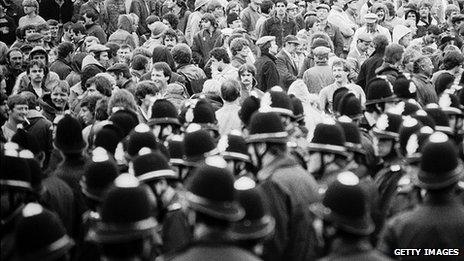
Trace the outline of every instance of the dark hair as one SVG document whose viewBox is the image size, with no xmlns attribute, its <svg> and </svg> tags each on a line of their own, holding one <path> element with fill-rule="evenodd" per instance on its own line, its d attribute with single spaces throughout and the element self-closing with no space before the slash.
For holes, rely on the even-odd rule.
<svg viewBox="0 0 464 261">
<path fill-rule="evenodd" d="M 172 28 L 172 29 L 176 30 L 179 22 L 179 18 L 175 14 L 171 13 L 166 13 L 162 18 L 167 21 L 168 21 Z"/>
<path fill-rule="evenodd" d="M 110 100 L 106 97 L 103 97 L 97 101 L 95 107 L 95 120 L 100 121 L 107 120 L 109 117 L 107 110 L 108 106 L 108 101 Z"/>
<path fill-rule="evenodd" d="M 91 85 L 95 84 L 95 86 L 96 90 L 106 97 L 110 97 L 112 93 L 112 85 L 111 83 L 106 77 L 102 76 L 96 76 L 92 77 L 86 81 L 86 89 L 88 89 Z"/>
<path fill-rule="evenodd" d="M 137 70 L 141 70 L 145 69 L 149 61 L 147 57 L 139 54 L 132 57 L 131 65 L 132 69 Z"/>
<path fill-rule="evenodd" d="M 224 48 L 218 47 L 216 47 L 210 51 L 210 56 L 215 58 L 216 60 L 221 61 L 222 61 L 227 64 L 230 63 L 230 58 L 227 52 Z"/>
<path fill-rule="evenodd" d="M 185 13 L 187 10 L 187 5 L 185 0 L 176 0 L 176 5 L 178 5 L 181 9 L 181 11 L 179 13 L 179 17 L 183 17 Z"/>
<path fill-rule="evenodd" d="M 46 21 L 49 26 L 59 26 L 59 22 L 58 21 L 53 19 L 50 19 Z"/>
<path fill-rule="evenodd" d="M 217 28 L 218 27 L 218 23 L 217 23 L 216 19 L 213 14 L 207 13 L 205 13 L 201 19 L 201 21 L 206 20 L 208 20 L 214 28 Z"/>
<path fill-rule="evenodd" d="M 166 47 L 162 45 L 157 45 L 153 50 L 152 58 L 153 64 L 154 64 L 158 62 L 164 62 L 168 64 L 171 70 L 171 71 L 175 69 L 175 65 L 174 60 L 172 56 L 170 51 Z"/>
<path fill-rule="evenodd" d="M 246 63 L 242 65 L 241 65 L 238 70 L 238 75 L 240 79 L 241 77 L 241 76 L 245 71 L 250 72 L 255 78 L 256 72 L 256 67 L 252 64 Z"/>
<path fill-rule="evenodd" d="M 387 37 L 384 35 L 380 34 L 375 36 L 374 35 L 373 42 L 375 46 L 375 53 L 379 53 L 381 54 L 385 53 L 385 50 L 389 43 L 389 41 Z"/>
<path fill-rule="evenodd" d="M 47 23 L 44 23 L 40 24 L 36 26 L 36 30 L 39 32 L 46 30 L 50 30 L 50 28 L 48 24 Z"/>
<path fill-rule="evenodd" d="M 388 63 L 394 64 L 399 61 L 400 61 L 404 52 L 404 47 L 398 44 L 392 43 L 387 46 L 385 50 L 385 54 L 384 61 Z"/>
<path fill-rule="evenodd" d="M 185 44 L 181 43 L 182 44 L 178 44 L 172 48 L 172 56 L 175 62 L 179 64 L 188 64 L 191 62 L 192 58 L 192 54 L 189 46 Z"/>
<path fill-rule="evenodd" d="M 27 103 L 29 109 L 36 109 L 39 104 L 37 97 L 35 94 L 29 91 L 24 91 L 19 94 L 26 99 Z"/>
<path fill-rule="evenodd" d="M 147 94 L 154 95 L 156 95 L 160 91 L 153 81 L 151 81 L 146 80 L 138 83 L 137 84 L 135 88 L 135 95 L 134 95 L 138 104 L 140 105 L 141 104 L 141 100 L 143 100 Z"/>
<path fill-rule="evenodd" d="M 33 66 L 37 66 L 42 69 L 44 70 L 44 75 L 47 71 L 47 68 L 45 64 L 42 62 L 38 60 L 33 60 L 29 62 L 26 68 L 27 68 L 26 70 L 27 74 L 30 74 L 30 70 Z"/>
<path fill-rule="evenodd" d="M 232 55 L 236 55 L 238 51 L 242 50 L 245 46 L 249 46 L 249 42 L 245 38 L 239 37 L 241 38 L 236 38 L 232 40 L 229 47 L 232 54 Z"/>
<path fill-rule="evenodd" d="M 71 26 L 71 30 L 76 34 L 79 34 L 80 33 L 85 35 L 86 34 L 86 30 L 84 25 L 82 23 L 78 22 L 79 23 L 75 23 Z"/>
<path fill-rule="evenodd" d="M 346 61 L 347 60 L 342 59 L 339 59 L 335 60 L 332 64 L 332 68 L 336 66 L 344 68 L 343 69 L 343 71 L 348 72 L 350 72 L 351 69 L 349 65 Z"/>
<path fill-rule="evenodd" d="M 87 18 L 91 18 L 91 19 L 94 23 L 97 19 L 98 21 L 99 16 L 98 13 L 93 10 L 87 10 L 84 14 Z"/>
<path fill-rule="evenodd" d="M 14 95 L 9 96 L 7 101 L 7 105 L 10 110 L 11 110 L 17 105 L 28 105 L 28 102 L 26 98 L 25 97 L 18 94 L 14 94 Z"/>
<path fill-rule="evenodd" d="M 280 1 L 280 3 L 284 3 L 286 7 L 287 5 L 287 1 L 285 0 L 277 0 L 274 2 L 276 6 Z"/>
<path fill-rule="evenodd" d="M 162 71 L 163 71 L 164 76 L 169 76 L 170 79 L 172 75 L 172 71 L 169 65 L 165 62 L 157 62 L 153 64 L 153 69 L 151 70 Z"/>
<path fill-rule="evenodd" d="M 261 12 L 265 14 L 269 14 L 271 10 L 274 5 L 274 2 L 273 2 L 269 0 L 266 0 L 262 2 L 260 6 L 261 8 Z"/>
<path fill-rule="evenodd" d="M 240 84 L 238 81 L 234 80 L 227 80 L 221 84 L 221 96 L 224 101 L 228 102 L 232 102 L 236 100 L 236 99 L 240 97 Z"/>
<path fill-rule="evenodd" d="M 418 73 L 422 72 L 421 66 L 425 59 L 431 59 L 428 56 L 422 55 L 418 57 L 413 61 L 413 73 Z"/>
<path fill-rule="evenodd" d="M 107 51 L 109 58 L 110 59 L 117 56 L 117 52 L 120 48 L 120 45 L 113 42 L 109 42 L 104 45 L 110 49 L 111 50 Z M 98 54 L 98 58 L 100 55 L 101 54 Z"/>
<path fill-rule="evenodd" d="M 163 42 L 166 37 L 171 37 L 176 39 L 176 42 L 179 42 L 178 36 L 176 32 L 172 29 L 170 28 L 166 30 L 163 35 Z"/>
<path fill-rule="evenodd" d="M 89 95 L 83 98 L 80 105 L 81 108 L 86 107 L 87 107 L 89 111 L 93 114 L 94 114 L 97 102 L 97 101 L 101 99 L 102 97 L 102 96 L 97 94 L 95 95 Z"/>
<path fill-rule="evenodd" d="M 63 30 L 68 30 L 72 28 L 73 24 L 72 22 L 66 22 L 63 26 Z"/>
<path fill-rule="evenodd" d="M 68 55 L 74 51 L 74 45 L 70 42 L 64 42 L 60 43 L 57 49 L 58 58 L 64 58 L 68 56 Z"/>
<path fill-rule="evenodd" d="M 427 28 L 427 32 L 430 34 L 436 35 L 440 35 L 442 32 L 442 30 L 436 25 L 431 25 Z"/>
</svg>

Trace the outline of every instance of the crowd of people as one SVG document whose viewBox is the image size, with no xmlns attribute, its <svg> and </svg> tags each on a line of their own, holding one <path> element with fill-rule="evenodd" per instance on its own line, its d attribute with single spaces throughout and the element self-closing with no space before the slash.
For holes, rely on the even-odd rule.
<svg viewBox="0 0 464 261">
<path fill-rule="evenodd" d="M 464 260 L 464 43 L 464 0 L 72 0 L 0 0 L 0 112 L 1 260 L 221 260 L 226 261 L 251 260 Z"/>
</svg>

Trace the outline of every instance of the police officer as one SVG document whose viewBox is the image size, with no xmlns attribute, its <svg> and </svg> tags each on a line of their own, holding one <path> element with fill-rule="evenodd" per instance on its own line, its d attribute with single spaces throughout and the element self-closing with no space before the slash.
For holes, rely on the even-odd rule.
<svg viewBox="0 0 464 261">
<path fill-rule="evenodd" d="M 194 172 L 190 181 L 187 186 L 186 199 L 188 203 L 190 211 L 189 216 L 194 228 L 193 241 L 191 245 L 187 248 L 170 258 L 166 256 L 166 260 L 173 260 L 177 261 L 184 260 L 213 260 L 236 261 L 242 260 L 247 261 L 256 261 L 260 259 L 245 250 L 234 246 L 228 233 L 231 223 L 242 219 L 245 213 L 243 209 L 236 200 L 236 191 L 234 188 L 234 178 L 231 172 L 227 168 L 227 163 L 219 156 L 213 156 L 207 158 Z"/>
<path fill-rule="evenodd" d="M 267 260 L 303 260 L 315 257 L 314 235 L 311 225 L 311 216 L 306 206 L 318 200 L 317 185 L 314 179 L 303 170 L 300 166 L 288 153 L 286 144 L 288 140 L 288 134 L 285 130 L 279 115 L 273 112 L 256 112 L 251 119 L 247 141 L 250 155 L 253 163 L 259 170 L 257 176 L 259 186 L 263 191 L 270 206 L 270 211 L 276 222 L 275 233 L 271 240 L 264 242 L 263 258 Z"/>
<path fill-rule="evenodd" d="M 314 225 L 319 233 L 323 245 L 321 254 L 326 256 L 320 260 L 391 260 L 375 250 L 369 242 L 368 237 L 374 230 L 374 225 L 370 217 L 370 211 L 368 205 L 368 197 L 361 185 L 358 177 L 351 172 L 347 171 L 337 175 L 335 180 L 330 184 L 324 195 L 322 204 L 315 204 L 310 207 L 319 219 L 315 220 Z"/>
<path fill-rule="evenodd" d="M 157 99 L 153 104 L 151 108 L 151 117 L 148 123 L 158 140 L 162 143 L 169 137 L 172 135 L 179 134 L 181 125 L 179 120 L 176 107 L 169 101 L 165 99 Z"/>
<path fill-rule="evenodd" d="M 156 218 L 162 226 L 161 236 L 163 241 L 162 253 L 171 253 L 186 246 L 191 241 L 191 230 L 187 220 L 187 216 L 183 210 L 183 202 L 178 192 L 180 186 L 178 176 L 170 167 L 166 158 L 160 152 L 153 152 L 148 148 L 142 148 L 139 152 L 139 156 L 135 157 L 131 164 L 130 173 L 132 173 L 137 177 L 139 181 L 149 186 L 155 196 L 157 204 L 157 213 Z"/>
<path fill-rule="evenodd" d="M 392 218 L 386 225 L 377 248 L 390 256 L 395 257 L 395 249 L 428 249 L 432 248 L 449 249 L 462 249 L 462 242 L 464 242 L 464 208 L 457 198 L 456 192 L 457 184 L 462 177 L 463 169 L 457 153 L 456 146 L 444 133 L 436 132 L 430 136 L 422 150 L 422 158 L 418 175 L 417 185 L 423 189 L 425 194 L 423 203 L 414 209 Z M 417 260 L 436 260 L 437 256 L 427 256 L 426 252 L 421 252 Z M 453 252 L 453 256 L 446 257 L 450 260 L 462 260 L 462 254 Z"/>
<path fill-rule="evenodd" d="M 156 211 L 156 207 L 153 196 L 145 186 L 140 184 L 136 177 L 130 174 L 121 174 L 114 182 L 114 184 L 104 196 L 100 213 L 101 219 L 93 230 L 90 231 L 89 237 L 97 242 L 101 250 L 102 258 L 108 260 L 141 260 L 145 261 L 152 260 L 156 257 L 156 247 L 160 242 L 156 232 L 158 224 L 156 220 L 153 216 L 153 212 Z"/>
<path fill-rule="evenodd" d="M 256 171 L 252 167 L 250 155 L 248 153 L 248 148 L 245 139 L 240 131 L 236 130 L 232 130 L 228 135 L 224 135 L 220 138 L 218 143 L 217 148 L 221 156 L 225 159 L 228 164 L 228 168 L 234 175 L 237 179 L 242 176 L 247 176 L 253 179 L 255 178 Z"/>
</svg>

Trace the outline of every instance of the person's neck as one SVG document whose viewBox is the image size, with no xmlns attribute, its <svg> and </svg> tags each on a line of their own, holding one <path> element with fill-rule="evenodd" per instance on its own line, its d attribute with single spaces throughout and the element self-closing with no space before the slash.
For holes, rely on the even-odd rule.
<svg viewBox="0 0 464 261">
<path fill-rule="evenodd" d="M 28 18 L 32 18 L 31 19 L 36 17 L 38 15 L 33 12 L 28 14 Z"/>
<path fill-rule="evenodd" d="M 281 20 L 283 20 L 285 18 L 286 14 L 285 13 L 283 14 L 276 14 L 276 17 Z"/>
<path fill-rule="evenodd" d="M 347 79 L 344 79 L 340 81 L 335 81 L 335 83 L 337 86 L 338 87 L 342 87 L 346 86 L 348 82 Z"/>
<path fill-rule="evenodd" d="M 14 119 L 10 117 L 7 122 L 8 126 L 9 124 L 10 129 L 11 129 L 16 132 L 17 128 L 17 125 L 22 123 L 23 122 L 18 122 Z"/>
<path fill-rule="evenodd" d="M 42 82 L 39 82 L 31 81 L 31 86 L 35 89 L 41 89 L 42 87 Z"/>
</svg>

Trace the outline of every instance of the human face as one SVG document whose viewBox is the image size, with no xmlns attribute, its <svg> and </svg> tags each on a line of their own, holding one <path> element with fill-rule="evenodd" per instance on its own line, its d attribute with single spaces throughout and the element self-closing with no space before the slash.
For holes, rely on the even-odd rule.
<svg viewBox="0 0 464 261">
<path fill-rule="evenodd" d="M 295 53 L 296 49 L 297 51 L 298 44 L 292 43 L 286 43 L 285 45 L 285 49 L 291 54 Z"/>
<path fill-rule="evenodd" d="M 237 4 L 235 7 L 229 10 L 229 13 L 232 13 L 233 12 L 237 14 L 238 15 L 240 15 L 240 8 Z"/>
<path fill-rule="evenodd" d="M 94 23 L 91 18 L 90 18 L 85 15 L 83 16 L 84 22 L 84 24 L 89 25 Z"/>
<path fill-rule="evenodd" d="M 208 19 L 205 19 L 201 20 L 201 25 L 202 29 L 210 29 L 212 27 L 211 23 Z"/>
<path fill-rule="evenodd" d="M 430 58 L 425 58 L 421 66 L 422 70 L 424 71 L 425 75 L 430 76 L 433 74 L 434 67 L 432 62 Z"/>
<path fill-rule="evenodd" d="M 408 12 L 407 19 L 407 20 L 411 20 L 415 22 L 416 20 L 416 14 L 412 12 L 410 12 L 409 14 Z"/>
<path fill-rule="evenodd" d="M 319 21 L 325 21 L 327 19 L 328 15 L 328 13 L 329 13 L 327 9 L 323 8 L 319 8 L 316 13 L 317 15 L 317 19 L 318 17 Z"/>
<path fill-rule="evenodd" d="M 12 110 L 10 112 L 10 116 L 14 121 L 19 123 L 24 122 L 28 112 L 28 105 L 26 104 L 16 104 Z"/>
<path fill-rule="evenodd" d="M 374 152 L 376 156 L 383 157 L 387 156 L 391 151 L 392 150 L 393 142 L 391 139 L 380 139 L 376 136 L 373 137 L 373 142 Z"/>
<path fill-rule="evenodd" d="M 98 61 L 106 68 L 108 67 L 109 63 L 109 59 L 108 52 L 105 51 L 100 53 Z"/>
<path fill-rule="evenodd" d="M 286 7 L 285 3 L 281 2 L 278 2 L 276 5 L 275 9 L 278 16 L 284 16 L 286 13 Z"/>
<path fill-rule="evenodd" d="M 26 38 L 33 33 L 37 32 L 36 31 L 35 29 L 31 28 L 32 29 L 27 29 L 25 32 L 25 38 Z"/>
<path fill-rule="evenodd" d="M 332 71 L 334 77 L 336 82 L 339 83 L 346 83 L 347 81 L 348 72 L 344 71 L 343 66 L 333 66 Z"/>
<path fill-rule="evenodd" d="M 253 77 L 252 73 L 248 71 L 244 71 L 240 76 L 241 83 L 245 86 L 249 86 L 251 85 L 253 81 Z"/>
<path fill-rule="evenodd" d="M 11 67 L 17 70 L 21 69 L 23 65 L 23 54 L 19 51 L 14 51 L 10 53 L 10 58 L 9 60 Z"/>
<path fill-rule="evenodd" d="M 245 59 L 248 55 L 250 51 L 250 50 L 248 46 L 244 46 L 241 50 L 237 52 L 237 55 L 242 58 Z"/>
<path fill-rule="evenodd" d="M 298 4 L 298 12 L 302 14 L 306 11 L 306 2 L 304 1 L 299 1 Z"/>
<path fill-rule="evenodd" d="M 127 48 L 121 49 L 122 48 L 118 49 L 117 54 L 119 62 L 124 63 L 126 63 L 127 59 L 130 58 L 131 54 L 130 49 Z"/>
<path fill-rule="evenodd" d="M 428 7 L 422 6 L 424 7 L 421 7 L 419 11 L 420 17 L 425 19 L 426 17 L 427 19 L 430 13 L 430 9 Z"/>
<path fill-rule="evenodd" d="M 31 81 L 37 83 L 41 83 L 44 77 L 44 70 L 38 66 L 36 65 L 34 65 L 29 71 L 29 77 Z"/>
<path fill-rule="evenodd" d="M 328 55 L 315 55 L 314 58 L 315 63 L 320 65 L 327 64 L 328 60 Z"/>
<path fill-rule="evenodd" d="M 214 71 L 222 71 L 224 63 L 220 61 L 219 61 L 214 57 L 213 56 L 209 59 L 211 60 L 211 69 Z"/>
<path fill-rule="evenodd" d="M 43 36 L 45 38 L 43 38 L 45 42 L 50 42 L 52 39 L 52 34 L 50 29 L 46 30 L 43 30 L 40 32 Z"/>
<path fill-rule="evenodd" d="M 51 37 L 52 36 L 54 38 L 58 36 L 58 32 L 59 28 L 58 26 L 50 26 Z"/>
<path fill-rule="evenodd" d="M 378 15 L 379 19 L 379 20 L 383 20 L 385 16 L 385 13 L 383 9 L 378 9 L 376 13 Z"/>
<path fill-rule="evenodd" d="M 99 92 L 96 88 L 96 86 L 97 85 L 93 84 L 89 86 L 86 91 L 88 94 L 89 95 L 99 94 Z M 112 74 L 113 76 L 113 73 Z"/>
<path fill-rule="evenodd" d="M 36 12 L 36 7 L 31 5 L 26 5 L 28 6 L 24 6 L 24 13 L 27 15 L 33 13 L 31 12 Z"/>
<path fill-rule="evenodd" d="M 165 0 L 164 5 L 170 9 L 174 7 L 175 3 L 173 0 Z"/>
<path fill-rule="evenodd" d="M 369 49 L 371 42 L 366 41 L 362 40 L 358 40 L 358 48 L 361 52 L 365 52 Z"/>
<path fill-rule="evenodd" d="M 54 49 L 52 49 L 49 53 L 48 58 L 49 64 L 52 64 L 57 58 L 57 51 Z"/>
<path fill-rule="evenodd" d="M 298 8 L 296 7 L 297 8 L 293 8 L 287 9 L 287 11 L 290 17 L 293 18 L 298 14 Z"/>
<path fill-rule="evenodd" d="M 167 86 L 169 78 L 168 76 L 165 76 L 163 71 L 160 71 L 153 69 L 151 73 L 151 80 L 155 82 L 155 84 L 158 88 L 163 89 Z"/>
<path fill-rule="evenodd" d="M 224 13 L 225 13 L 223 8 L 219 6 L 220 7 L 216 7 L 213 11 L 213 15 L 217 18 L 224 17 Z"/>
<path fill-rule="evenodd" d="M 278 51 L 278 47 L 276 43 L 276 41 L 271 41 L 271 45 L 269 49 L 269 53 L 273 55 L 276 55 Z"/>
<path fill-rule="evenodd" d="M 242 28 L 242 21 L 240 19 L 236 19 L 238 20 L 233 21 L 233 23 L 228 26 L 232 29 L 235 29 Z"/>
<path fill-rule="evenodd" d="M 32 60 L 36 60 L 41 62 L 46 65 L 47 63 L 46 64 L 47 59 L 46 58 L 47 56 L 45 54 L 41 53 L 36 53 L 32 56 Z"/>
<path fill-rule="evenodd" d="M 86 124 L 84 125 L 88 125 L 92 124 L 93 120 L 93 116 L 91 111 L 85 106 L 80 108 L 79 116 L 83 121 Z"/>
<path fill-rule="evenodd" d="M 69 95 L 65 92 L 59 88 L 54 88 L 52 92 L 51 93 L 51 98 L 52 102 L 56 107 L 60 108 L 64 108 L 66 105 L 67 104 Z"/>
<path fill-rule="evenodd" d="M 167 36 L 164 39 L 164 44 L 167 48 L 170 52 L 171 51 L 173 47 L 177 44 L 177 41 L 175 37 Z"/>
</svg>

